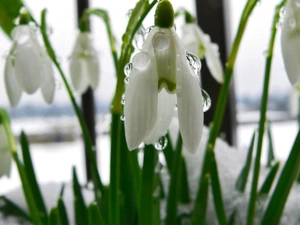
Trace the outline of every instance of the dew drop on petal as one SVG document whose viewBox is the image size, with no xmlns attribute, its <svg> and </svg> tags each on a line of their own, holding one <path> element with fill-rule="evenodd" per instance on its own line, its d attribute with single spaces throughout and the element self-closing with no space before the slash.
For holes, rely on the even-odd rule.
<svg viewBox="0 0 300 225">
<path fill-rule="evenodd" d="M 127 76 L 129 76 L 131 71 L 132 71 L 132 67 L 133 67 L 132 63 L 127 63 L 129 64 L 126 64 L 124 68 L 124 72 L 125 76 L 129 77 Z"/>
<path fill-rule="evenodd" d="M 125 115 L 121 115 L 120 118 L 121 121 L 125 121 Z"/>
<path fill-rule="evenodd" d="M 143 70 L 147 69 L 150 63 L 150 58 L 149 54 L 144 52 L 139 52 L 141 53 L 138 53 L 133 57 L 132 62 L 133 67 L 139 70 Z"/>
<path fill-rule="evenodd" d="M 151 30 L 155 27 L 153 26 L 151 26 L 147 28 L 144 32 L 144 39 L 146 39 Z"/>
<path fill-rule="evenodd" d="M 189 52 L 186 53 L 186 58 L 189 64 L 197 76 L 198 73 L 200 73 L 201 67 L 201 62 L 199 58 L 195 55 Z"/>
<path fill-rule="evenodd" d="M 121 104 L 124 105 L 125 105 L 125 95 L 124 94 L 122 95 Z"/>
<path fill-rule="evenodd" d="M 152 40 L 152 44 L 155 51 L 163 51 L 169 48 L 169 41 L 167 37 L 164 33 L 160 32 L 159 32 L 155 34 Z"/>
<path fill-rule="evenodd" d="M 286 14 L 286 9 L 287 8 L 283 7 L 280 9 L 279 16 L 280 14 L 280 18 L 284 18 L 284 17 Z"/>
<path fill-rule="evenodd" d="M 296 26 L 296 20 L 294 18 L 290 18 L 292 19 L 289 19 L 288 23 L 290 27 L 290 28 L 294 29 Z"/>
<path fill-rule="evenodd" d="M 164 136 L 163 136 L 159 138 L 157 142 L 154 143 L 154 146 L 156 150 L 164 150 L 166 147 L 168 143 L 168 141 L 166 137 Z"/>
<path fill-rule="evenodd" d="M 127 84 L 129 83 L 129 77 L 125 77 L 124 79 L 124 83 Z"/>
<path fill-rule="evenodd" d="M 209 110 L 211 106 L 211 99 L 208 93 L 202 89 L 201 88 L 202 94 L 203 108 L 203 112 L 205 112 Z"/>
</svg>

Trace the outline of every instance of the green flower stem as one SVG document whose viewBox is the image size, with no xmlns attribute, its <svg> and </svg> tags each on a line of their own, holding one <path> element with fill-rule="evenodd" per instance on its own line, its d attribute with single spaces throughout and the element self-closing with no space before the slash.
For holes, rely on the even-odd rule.
<svg viewBox="0 0 300 225">
<path fill-rule="evenodd" d="M 262 146 L 266 120 L 266 115 L 268 99 L 269 83 L 270 79 L 271 67 L 273 55 L 273 51 L 275 39 L 277 31 L 276 25 L 280 18 L 280 10 L 284 5 L 286 0 L 284 0 L 276 7 L 276 11 L 274 17 L 272 27 L 272 31 L 269 44 L 268 52 L 266 58 L 265 76 L 264 81 L 262 100 L 260 114 L 259 130 L 258 137 L 256 156 L 254 165 L 254 169 L 252 181 L 251 191 L 249 204 L 248 211 L 247 221 L 247 225 L 254 225 L 256 203 L 258 192 L 257 194 L 257 189 L 259 177 L 261 157 Z"/>
<path fill-rule="evenodd" d="M 150 5 L 147 0 L 140 0 L 132 12 L 126 31 L 122 38 L 123 43 L 118 65 L 117 76 L 117 83 L 115 95 L 113 100 L 111 112 L 117 114 L 122 114 L 122 107 L 121 102 L 123 93 L 125 89 L 124 78 L 125 78 L 124 69 L 125 65 L 130 61 L 130 57 L 134 50 L 132 43 L 134 36 L 137 31 L 141 26 L 144 19 L 149 12 L 154 6 L 158 0 L 153 0 Z"/>
<path fill-rule="evenodd" d="M 114 35 L 113 34 L 111 28 L 110 20 L 108 14 L 105 10 L 99 9 L 88 9 L 84 11 L 83 15 L 80 20 L 79 27 L 82 33 L 83 32 L 87 30 L 87 28 L 88 20 L 89 16 L 94 15 L 98 16 L 103 19 L 104 22 L 107 30 L 108 37 L 110 44 L 111 51 L 115 67 L 117 73 L 118 65 L 118 56 L 115 41 Z"/>
<path fill-rule="evenodd" d="M 182 163 L 183 161 L 181 157 L 182 147 L 182 139 L 180 133 L 179 134 L 177 148 L 174 155 L 172 165 L 171 177 L 167 201 L 167 213 L 165 225 L 176 225 L 177 215 L 177 210 L 179 194 L 179 190 L 180 186 L 181 176 L 177 176 L 179 175 L 182 168 Z"/>
<path fill-rule="evenodd" d="M 236 36 L 234 40 L 232 49 L 226 64 L 224 80 L 224 84 L 222 86 L 216 106 L 215 113 L 213 119 L 213 123 L 211 128 L 206 150 L 202 172 L 201 177 L 199 180 L 199 189 L 197 195 L 197 199 L 201 195 L 202 187 L 207 188 L 201 184 L 205 183 L 203 179 L 206 179 L 208 174 L 210 174 L 210 168 L 211 170 L 210 164 L 212 155 L 209 153 L 214 150 L 216 140 L 220 131 L 221 126 L 224 115 L 226 105 L 228 98 L 231 80 L 233 74 L 233 70 L 240 43 L 242 39 L 248 20 L 248 19 L 258 0 L 248 0 L 248 1 L 245 7 L 241 18 Z M 202 199 L 202 201 L 207 201 L 207 197 L 206 199 Z M 195 204 L 194 210 L 196 210 L 196 206 Z"/>
<path fill-rule="evenodd" d="M 157 150 L 152 146 L 154 145 L 146 145 L 144 149 L 144 159 L 143 164 L 141 186 L 140 197 L 139 218 L 139 225 L 154 225 L 153 220 L 152 222 L 153 208 L 153 200 L 154 202 L 153 195 L 154 188 L 155 172 L 155 168 L 157 163 L 158 157 Z"/>
<path fill-rule="evenodd" d="M 95 152 L 89 132 L 81 111 L 76 102 L 73 93 L 61 67 L 57 60 L 57 59 L 51 44 L 48 38 L 47 32 L 46 19 L 46 10 L 45 8 L 42 12 L 41 25 L 41 31 L 43 38 L 48 54 L 57 68 L 61 76 L 68 93 L 69 96 L 78 119 L 82 130 L 84 139 L 88 150 L 88 154 L 91 162 L 91 169 L 93 182 L 96 188 L 95 189 L 95 194 L 97 197 L 98 193 L 96 190 L 97 189 L 101 191 L 102 194 L 103 192 L 103 186 L 97 167 L 97 165 L 95 157 Z"/>
<path fill-rule="evenodd" d="M 120 200 L 119 202 L 120 194 L 120 151 L 126 149 L 121 149 L 121 125 L 122 121 L 120 119 L 120 114 L 116 114 L 112 113 L 111 134 L 111 148 L 110 171 L 110 178 L 109 201 L 109 211 L 108 220 L 110 225 L 119 225 L 120 223 Z"/>
</svg>

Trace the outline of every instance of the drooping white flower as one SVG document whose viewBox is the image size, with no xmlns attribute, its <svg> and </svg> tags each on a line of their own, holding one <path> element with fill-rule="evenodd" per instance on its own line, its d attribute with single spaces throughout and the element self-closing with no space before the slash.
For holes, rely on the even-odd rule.
<svg viewBox="0 0 300 225">
<path fill-rule="evenodd" d="M 202 132 L 203 122 L 203 115 L 202 94 L 198 78 L 188 63 L 186 57 L 186 51 L 171 24 L 165 27 L 155 26 L 148 35 L 143 45 L 142 50 L 133 57 L 132 62 L 132 70 L 129 75 L 129 82 L 126 87 L 124 111 L 125 119 L 125 131 L 128 148 L 131 150 L 137 148 L 143 141 L 147 144 L 153 143 L 166 133 L 174 114 L 176 102 L 177 102 L 179 124 L 184 146 L 191 153 L 195 153 L 199 147 Z M 158 8 L 163 3 L 170 3 L 164 0 L 158 4 Z"/>
<path fill-rule="evenodd" d="M 217 82 L 222 83 L 224 79 L 222 63 L 221 63 L 219 50 L 217 45 L 211 42 L 210 36 L 206 34 L 194 23 L 188 23 L 182 26 L 183 35 L 182 39 L 185 47 L 188 51 L 195 54 L 201 58 L 205 57 L 207 65 L 212 75 Z"/>
<path fill-rule="evenodd" d="M 300 86 L 300 28 L 300 6 L 299 1 L 295 0 L 288 0 L 286 4 L 285 11 L 285 15 L 282 28 L 281 45 L 285 68 L 289 79 L 293 86 L 296 88 Z"/>
<path fill-rule="evenodd" d="M 5 175 L 9 176 L 11 167 L 11 154 L 9 150 L 9 147 L 6 133 L 5 132 L 3 125 L 0 124 L 0 176 L 1 178 L 4 174 Z"/>
<path fill-rule="evenodd" d="M 55 86 L 54 78 L 50 59 L 43 48 L 40 45 L 38 41 L 34 30 L 28 25 L 20 25 L 13 28 L 12 35 L 13 43 L 9 54 L 6 58 L 4 76 L 7 94 L 12 107 L 16 106 L 20 100 L 23 91 L 28 94 L 32 94 L 36 92 L 40 87 L 44 98 L 47 103 L 51 103 L 53 99 Z"/>
<path fill-rule="evenodd" d="M 94 90 L 98 86 L 99 80 L 99 62 L 98 57 L 94 48 L 92 42 L 91 38 L 88 32 L 80 32 L 78 36 L 72 53 L 70 66 L 71 78 L 74 88 L 81 94 L 85 92 L 90 85 Z"/>
</svg>

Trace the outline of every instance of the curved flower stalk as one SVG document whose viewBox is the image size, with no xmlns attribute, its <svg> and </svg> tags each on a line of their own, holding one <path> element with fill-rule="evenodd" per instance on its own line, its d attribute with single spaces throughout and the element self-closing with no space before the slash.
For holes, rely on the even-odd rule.
<svg viewBox="0 0 300 225">
<path fill-rule="evenodd" d="M 282 29 L 281 44 L 285 68 L 289 79 L 291 83 L 295 88 L 299 89 L 300 85 L 300 27 L 300 6 L 299 1 L 295 0 L 290 0 L 286 2 L 285 12 L 286 10 L 285 17 L 283 23 Z"/>
<path fill-rule="evenodd" d="M 93 89 L 97 88 L 99 81 L 99 62 L 98 57 L 94 48 L 92 42 L 91 38 L 88 32 L 80 32 L 78 36 L 72 53 L 70 66 L 71 78 L 74 88 L 81 94 L 85 92 L 90 85 Z"/>
<path fill-rule="evenodd" d="M 51 62 L 45 50 L 42 48 L 37 39 L 35 31 L 28 25 L 20 25 L 13 28 L 12 35 L 13 43 L 9 54 L 6 58 L 4 77 L 8 97 L 12 107 L 16 106 L 19 102 L 23 91 L 29 94 L 34 94 L 40 87 L 44 99 L 48 104 L 52 103 L 55 89 L 55 84 Z"/>
<path fill-rule="evenodd" d="M 166 133 L 174 114 L 176 102 L 178 107 L 178 115 L 180 130 L 184 145 L 190 153 L 195 153 L 199 147 L 202 132 L 203 122 L 203 114 L 202 95 L 198 77 L 188 63 L 186 57 L 186 52 L 180 40 L 173 27 L 174 17 L 174 12 L 172 6 L 168 0 L 162 0 L 157 7 L 155 17 L 155 25 L 148 35 L 143 45 L 142 50 L 133 57 L 132 62 L 133 68 L 129 75 L 129 82 L 126 87 L 124 111 L 125 119 L 125 129 L 127 144 L 130 150 L 137 148 L 143 141 L 147 144 L 153 143 Z"/>
<path fill-rule="evenodd" d="M 0 177 L 2 177 L 4 175 L 9 176 L 10 172 L 11 164 L 11 153 L 10 153 L 8 141 L 7 136 L 5 132 L 4 126 L 1 123 L 0 125 Z"/>
</svg>

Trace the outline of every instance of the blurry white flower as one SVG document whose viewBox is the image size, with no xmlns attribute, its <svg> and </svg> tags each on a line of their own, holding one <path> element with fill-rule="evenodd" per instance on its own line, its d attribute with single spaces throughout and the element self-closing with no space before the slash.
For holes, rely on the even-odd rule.
<svg viewBox="0 0 300 225">
<path fill-rule="evenodd" d="M 99 81 L 99 64 L 98 57 L 94 48 L 92 42 L 91 38 L 88 32 L 80 32 L 77 38 L 71 57 L 70 70 L 71 74 L 71 78 L 74 88 L 81 94 L 85 92 L 90 85 L 94 90 L 97 86 Z"/>
<path fill-rule="evenodd" d="M 202 94 L 198 78 L 187 61 L 186 52 L 178 36 L 173 28 L 163 28 L 155 26 L 150 32 L 143 45 L 143 49 L 132 58 L 132 70 L 129 75 L 129 82 L 126 87 L 124 111 L 125 119 L 125 131 L 128 148 L 131 150 L 137 148 L 143 141 L 147 144 L 156 142 L 161 136 L 165 135 L 172 119 L 177 103 L 179 124 L 184 146 L 191 153 L 195 153 L 199 147 L 202 132 L 203 122 L 203 115 Z"/>
<path fill-rule="evenodd" d="M 51 103 L 53 99 L 55 86 L 52 67 L 50 59 L 43 48 L 40 45 L 37 39 L 35 31 L 28 25 L 19 25 L 14 28 L 12 32 L 13 45 L 12 46 L 9 54 L 6 59 L 4 76 L 7 94 L 12 107 L 16 106 L 20 100 L 22 92 L 23 91 L 28 94 L 32 94 L 36 92 L 38 88 L 41 88 L 42 95 L 47 103 Z"/>
<path fill-rule="evenodd" d="M 281 45 L 285 68 L 288 75 L 290 81 L 295 88 L 299 88 L 300 84 L 300 6 L 299 1 L 295 0 L 290 0 L 286 2 L 285 12 L 285 16 L 282 28 Z"/>
<path fill-rule="evenodd" d="M 5 175 L 9 176 L 10 172 L 11 164 L 11 154 L 9 148 L 8 142 L 4 127 L 0 123 L 0 176 L 1 178 L 4 174 Z"/>
<path fill-rule="evenodd" d="M 201 58 L 205 57 L 207 65 L 212 75 L 218 83 L 223 83 L 223 70 L 219 52 L 218 47 L 217 45 L 211 42 L 209 35 L 205 34 L 195 23 L 188 23 L 182 26 L 183 34 L 182 40 L 185 48 L 188 49 L 186 50 L 195 54 Z"/>
</svg>

